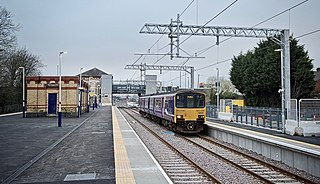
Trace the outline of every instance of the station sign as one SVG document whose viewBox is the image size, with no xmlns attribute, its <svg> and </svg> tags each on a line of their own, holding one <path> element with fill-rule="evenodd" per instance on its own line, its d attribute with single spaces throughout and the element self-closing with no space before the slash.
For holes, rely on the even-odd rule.
<svg viewBox="0 0 320 184">
<path fill-rule="evenodd" d="M 144 94 L 145 92 L 145 85 L 141 85 L 125 84 L 113 84 L 112 87 L 112 93 L 115 94 Z"/>
</svg>

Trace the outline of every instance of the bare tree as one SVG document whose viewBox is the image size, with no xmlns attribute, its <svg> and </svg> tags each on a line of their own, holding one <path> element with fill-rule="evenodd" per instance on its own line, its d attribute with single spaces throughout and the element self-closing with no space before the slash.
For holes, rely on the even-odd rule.
<svg viewBox="0 0 320 184">
<path fill-rule="evenodd" d="M 16 43 L 16 37 L 15 32 L 19 30 L 19 25 L 15 25 L 12 20 L 13 16 L 10 12 L 6 10 L 6 8 L 0 6 L 0 86 L 4 86 L 4 83 L 6 79 L 5 70 L 5 61 L 8 57 L 9 53 L 15 49 Z"/>
<path fill-rule="evenodd" d="M 24 48 L 19 50 L 11 52 L 8 56 L 8 58 L 2 61 L 2 76 L 3 74 L 2 80 L 0 84 L 0 107 L 9 105 L 14 104 L 21 104 L 22 100 L 22 74 L 20 69 L 19 71 L 19 67 L 24 67 L 26 76 L 35 75 L 40 75 L 40 68 L 44 66 L 41 62 L 38 56 L 34 55 Z"/>
<path fill-rule="evenodd" d="M 238 97 L 241 95 L 232 83 L 231 81 L 223 78 L 220 78 L 220 98 L 223 99 L 228 99 L 232 98 L 233 99 Z M 208 99 L 206 100 L 210 100 L 211 104 L 216 104 L 216 99 L 215 94 L 216 96 L 217 90 L 216 86 L 217 78 L 215 77 L 209 77 L 206 84 L 205 83 L 206 88 L 210 88 L 211 90 L 208 92 L 207 97 Z"/>
<path fill-rule="evenodd" d="M 12 50 L 16 45 L 16 37 L 15 32 L 18 31 L 20 26 L 19 25 L 15 25 L 12 20 L 13 16 L 10 12 L 6 10 L 6 8 L 0 6 L 0 49 L 1 51 L 5 51 Z"/>
<path fill-rule="evenodd" d="M 26 76 L 35 75 L 40 75 L 41 73 L 40 68 L 44 67 L 44 66 L 41 62 L 39 57 L 29 52 L 25 47 L 21 49 L 13 52 L 9 54 L 9 56 L 3 63 L 3 67 L 5 78 L 4 84 L 8 86 L 17 86 L 17 81 L 21 82 L 18 80 L 22 78 L 20 74 L 18 74 L 18 68 L 20 67 L 24 67 L 25 69 L 25 74 Z"/>
<path fill-rule="evenodd" d="M 11 105 L 21 104 L 22 100 L 22 78 L 21 69 L 19 72 L 19 67 L 24 67 L 26 76 L 35 75 L 40 75 L 40 68 L 45 67 L 41 62 L 39 57 L 33 54 L 25 48 L 17 49 L 17 44 L 15 32 L 18 31 L 20 26 L 14 24 L 12 19 L 13 15 L 8 11 L 4 8 L 0 6 L 0 107 Z"/>
</svg>

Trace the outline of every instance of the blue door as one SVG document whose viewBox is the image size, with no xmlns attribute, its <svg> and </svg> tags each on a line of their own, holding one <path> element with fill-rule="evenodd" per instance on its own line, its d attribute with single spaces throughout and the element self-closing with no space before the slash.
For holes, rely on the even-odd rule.
<svg viewBox="0 0 320 184">
<path fill-rule="evenodd" d="M 49 93 L 48 96 L 48 114 L 56 114 L 57 102 L 57 93 Z"/>
</svg>

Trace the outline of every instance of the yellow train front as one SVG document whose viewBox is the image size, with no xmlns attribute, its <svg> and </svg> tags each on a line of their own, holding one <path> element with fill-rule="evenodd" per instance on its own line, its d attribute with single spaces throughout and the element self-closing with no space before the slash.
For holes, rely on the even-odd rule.
<svg viewBox="0 0 320 184">
<path fill-rule="evenodd" d="M 188 91 L 184 92 L 178 93 L 175 96 L 175 110 L 174 108 L 175 119 L 174 121 L 176 125 L 176 131 L 186 133 L 197 133 L 203 130 L 203 124 L 205 123 L 206 117 L 205 96 L 205 94 L 203 93 L 198 92 L 194 91 Z"/>
<path fill-rule="evenodd" d="M 181 90 L 169 93 L 148 95 L 146 96 L 140 97 L 140 113 L 145 116 L 150 118 L 168 127 L 172 130 L 176 132 L 189 133 L 197 133 L 203 130 L 203 125 L 205 122 L 206 117 L 205 94 L 203 93 L 192 90 Z"/>
</svg>

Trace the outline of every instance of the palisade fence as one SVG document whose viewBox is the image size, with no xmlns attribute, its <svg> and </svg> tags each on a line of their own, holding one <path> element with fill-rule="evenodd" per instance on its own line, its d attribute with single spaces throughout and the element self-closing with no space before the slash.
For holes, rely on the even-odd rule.
<svg viewBox="0 0 320 184">
<path fill-rule="evenodd" d="M 273 108 L 253 107 L 239 107 L 235 106 L 234 108 L 233 106 L 233 113 L 235 117 L 235 121 L 239 123 L 253 125 L 261 127 L 267 127 L 271 129 L 281 130 L 283 125 L 281 117 L 281 109 L 277 108 Z"/>
<path fill-rule="evenodd" d="M 303 99 L 299 100 L 299 122 L 304 121 L 311 121 L 315 122 L 320 121 L 320 99 Z"/>
<path fill-rule="evenodd" d="M 288 101 L 287 106 L 291 108 L 288 109 L 287 115 L 287 119 L 290 120 L 298 121 L 298 110 L 297 103 L 297 99 L 292 99 Z"/>
<path fill-rule="evenodd" d="M 224 99 L 220 101 L 220 112 L 228 113 L 232 113 L 233 115 L 233 120 L 239 123 L 255 126 L 264 127 L 276 130 L 282 130 L 283 122 L 282 124 L 281 113 L 281 109 L 277 108 L 250 107 L 246 106 L 242 107 L 236 106 L 232 104 L 232 100 L 226 100 Z M 207 117 L 212 118 L 217 118 L 217 109 L 216 105 L 207 105 Z"/>
<path fill-rule="evenodd" d="M 234 105 L 233 101 L 228 99 L 220 99 L 220 105 L 219 112 L 221 112 L 222 117 L 228 114 L 233 117 L 230 119 L 235 122 L 252 126 L 260 127 L 278 131 L 283 130 L 283 124 L 281 116 L 282 109 L 278 108 L 273 108 L 253 107 L 243 106 L 243 107 Z M 290 99 L 286 104 L 288 108 L 284 111 L 285 119 L 289 124 L 287 128 L 292 129 L 294 134 L 295 127 L 301 127 L 304 135 L 316 135 L 320 134 L 320 99 L 300 99 L 298 102 L 297 99 Z M 206 114 L 208 118 L 218 118 L 217 107 L 216 105 L 207 105 L 207 114 Z"/>
<path fill-rule="evenodd" d="M 22 110 L 22 105 L 20 104 L 15 104 L 13 105 L 9 105 L 1 107 L 0 108 L 0 114 L 3 114 L 17 112 L 21 112 Z"/>
</svg>

